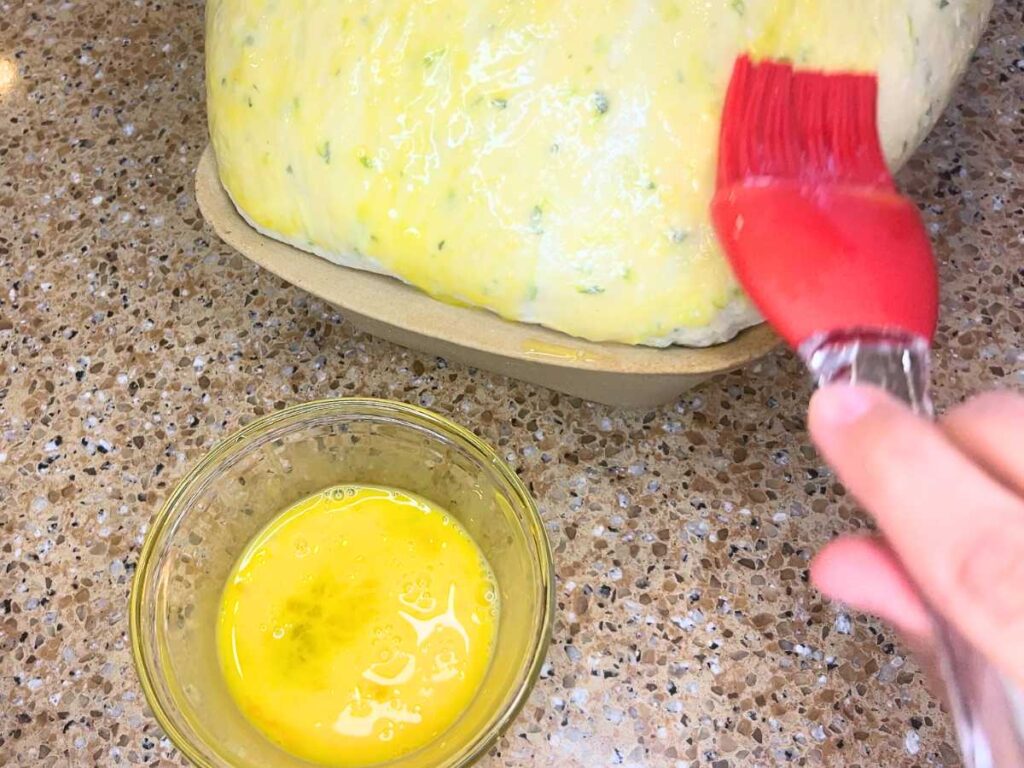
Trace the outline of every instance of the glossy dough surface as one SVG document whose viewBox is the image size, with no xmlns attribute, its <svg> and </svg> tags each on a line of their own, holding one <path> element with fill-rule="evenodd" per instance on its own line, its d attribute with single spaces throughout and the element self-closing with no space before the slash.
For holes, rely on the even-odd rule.
<svg viewBox="0 0 1024 768">
<path fill-rule="evenodd" d="M 210 128 L 223 184 L 241 212 L 259 231 L 341 264 L 395 276 L 441 299 L 490 309 L 509 319 L 537 323 L 591 340 L 657 345 L 708 345 L 726 340 L 759 320 L 737 287 L 715 241 L 706 210 L 713 188 L 720 108 L 733 61 L 739 52 L 788 57 L 804 66 L 878 70 L 881 80 L 881 131 L 892 164 L 903 162 L 937 118 L 981 31 L 991 0 L 389 0 L 209 0 L 207 7 L 207 67 Z"/>
</svg>

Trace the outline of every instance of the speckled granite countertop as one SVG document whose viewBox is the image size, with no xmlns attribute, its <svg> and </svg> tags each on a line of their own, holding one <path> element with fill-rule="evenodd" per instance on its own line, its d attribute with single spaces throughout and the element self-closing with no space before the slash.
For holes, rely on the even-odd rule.
<svg viewBox="0 0 1024 768">
<path fill-rule="evenodd" d="M 421 403 L 470 425 L 506 455 L 538 497 L 558 559 L 558 616 L 548 664 L 528 706 L 484 766 L 735 766 L 780 765 L 908 766 L 956 764 L 948 721 L 924 689 L 919 670 L 887 628 L 824 602 L 806 583 L 808 558 L 835 533 L 866 524 L 809 445 L 803 421 L 808 389 L 798 364 L 781 352 L 752 370 L 731 375 L 662 410 L 622 413 L 409 352 L 354 332 L 334 310 L 262 272 L 219 242 L 201 220 L 193 198 L 192 173 L 205 142 L 202 91 L 202 2 L 0 0 L 0 395 L 0 764 L 21 766 L 176 765 L 182 762 L 148 714 L 131 666 L 125 599 L 147 523 L 176 480 L 221 436 L 255 417 L 296 401 L 361 393 Z M 969 76 L 940 126 L 901 178 L 924 207 L 943 262 L 943 326 L 939 337 L 937 400 L 943 406 L 982 386 L 1024 387 L 1024 41 L 1020 4 L 1002 1 Z"/>
</svg>

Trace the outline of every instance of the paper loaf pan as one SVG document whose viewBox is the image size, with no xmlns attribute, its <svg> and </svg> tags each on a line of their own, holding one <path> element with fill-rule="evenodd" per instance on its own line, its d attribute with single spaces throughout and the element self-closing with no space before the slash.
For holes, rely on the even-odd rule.
<svg viewBox="0 0 1024 768">
<path fill-rule="evenodd" d="M 648 407 L 673 402 L 679 395 L 713 376 L 738 368 L 764 356 L 780 342 L 767 326 L 752 327 L 727 343 L 702 349 L 678 347 L 665 349 L 589 342 L 537 326 L 503 320 L 490 312 L 445 304 L 393 278 L 343 267 L 260 234 L 241 217 L 220 183 L 213 148 L 207 147 L 198 166 L 196 185 L 198 204 L 204 217 L 221 239 L 252 261 L 290 283 L 338 307 L 353 325 L 374 335 L 409 348 L 515 378 L 595 402 L 624 407 Z"/>
</svg>

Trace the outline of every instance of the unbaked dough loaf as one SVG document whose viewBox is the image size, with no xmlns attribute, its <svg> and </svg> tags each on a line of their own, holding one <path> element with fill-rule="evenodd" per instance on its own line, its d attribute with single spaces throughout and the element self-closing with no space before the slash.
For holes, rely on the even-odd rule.
<svg viewBox="0 0 1024 768">
<path fill-rule="evenodd" d="M 487 308 L 513 320 L 537 323 L 591 340 L 656 345 L 706 345 L 726 340 L 759 319 L 736 285 L 716 244 L 706 211 L 713 187 L 720 107 L 733 62 L 739 52 L 788 57 L 802 66 L 878 70 L 881 80 L 880 126 L 889 159 L 899 165 L 935 121 L 979 36 L 992 0 L 387 0 L 209 0 L 207 8 L 207 63 L 210 128 L 223 184 L 242 214 L 260 231 L 340 264 L 393 275 L 441 299 Z"/>
</svg>

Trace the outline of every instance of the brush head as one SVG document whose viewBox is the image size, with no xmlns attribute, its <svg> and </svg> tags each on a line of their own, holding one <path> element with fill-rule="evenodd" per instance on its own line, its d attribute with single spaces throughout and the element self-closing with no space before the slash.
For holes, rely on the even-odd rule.
<svg viewBox="0 0 1024 768">
<path fill-rule="evenodd" d="M 877 80 L 873 75 L 853 74 L 829 74 L 796 70 L 789 64 L 770 61 L 755 64 L 746 56 L 736 61 L 723 112 L 717 186 L 725 187 L 759 178 L 803 180 L 818 184 L 830 183 L 863 185 L 892 191 L 895 187 L 881 148 L 877 126 Z"/>
<path fill-rule="evenodd" d="M 794 347 L 813 336 L 840 330 L 863 329 L 906 332 L 930 340 L 935 330 L 937 311 L 937 283 L 931 247 L 915 205 L 897 192 L 882 151 L 877 128 L 877 79 L 872 75 L 807 73 L 782 62 L 753 62 L 745 56 L 737 61 L 725 103 L 721 132 L 717 193 L 712 205 L 712 219 L 738 279 L 763 314 Z"/>
</svg>

